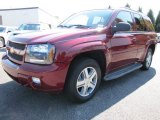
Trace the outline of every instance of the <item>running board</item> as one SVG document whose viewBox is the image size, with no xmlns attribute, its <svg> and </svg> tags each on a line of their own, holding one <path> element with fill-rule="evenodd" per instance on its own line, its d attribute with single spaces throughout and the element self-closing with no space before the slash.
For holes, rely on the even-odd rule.
<svg viewBox="0 0 160 120">
<path fill-rule="evenodd" d="M 116 79 L 123 76 L 136 70 L 142 67 L 142 64 L 138 63 L 135 63 L 131 65 L 116 71 L 110 73 L 105 75 L 104 77 L 104 81 L 107 81 Z"/>
</svg>

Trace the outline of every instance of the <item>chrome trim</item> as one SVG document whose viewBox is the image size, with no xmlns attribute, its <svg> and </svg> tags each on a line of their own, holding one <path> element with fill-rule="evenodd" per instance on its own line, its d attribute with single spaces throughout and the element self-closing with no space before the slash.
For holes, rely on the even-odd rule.
<svg viewBox="0 0 160 120">
<path fill-rule="evenodd" d="M 24 50 L 15 49 L 17 48 L 7 46 L 7 49 L 10 53 L 20 55 L 22 56 L 25 55 L 25 50 L 26 52 L 25 48 Z"/>
<path fill-rule="evenodd" d="M 10 60 L 18 64 L 23 64 L 24 62 L 24 60 L 26 52 L 27 45 L 25 44 L 12 41 L 11 42 L 23 45 L 25 45 L 25 46 L 24 50 L 19 50 L 21 49 L 14 48 L 14 46 L 10 47 L 12 46 L 9 46 L 9 40 L 6 47 L 7 51 L 6 50 L 7 54 L 7 55 Z M 8 55 L 10 54 L 8 54 L 9 52 L 13 54 L 19 55 L 23 57 L 23 60 L 21 61 L 15 59 Z"/>
</svg>

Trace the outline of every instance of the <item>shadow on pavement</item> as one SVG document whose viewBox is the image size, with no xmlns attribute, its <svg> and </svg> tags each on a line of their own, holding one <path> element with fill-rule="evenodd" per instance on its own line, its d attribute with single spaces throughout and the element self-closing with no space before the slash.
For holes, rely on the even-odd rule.
<svg viewBox="0 0 160 120">
<path fill-rule="evenodd" d="M 155 76 L 156 72 L 154 68 L 151 68 L 150 70 L 142 72 L 139 70 L 136 71 L 123 77 L 113 81 L 107 82 L 102 82 L 102 83 L 99 90 L 93 99 L 92 99 L 86 103 L 82 104 L 79 104 L 73 103 L 67 100 L 63 94 L 53 95 L 52 95 L 45 93 L 34 91 L 30 90 L 32 89 L 25 88 L 12 81 L 4 84 L 0 84 L 0 120 L 34 120 L 87 120 L 92 118 L 96 116 L 102 112 L 106 110 L 118 102 L 134 92 L 137 89 L 144 85 L 149 81 Z"/>
</svg>

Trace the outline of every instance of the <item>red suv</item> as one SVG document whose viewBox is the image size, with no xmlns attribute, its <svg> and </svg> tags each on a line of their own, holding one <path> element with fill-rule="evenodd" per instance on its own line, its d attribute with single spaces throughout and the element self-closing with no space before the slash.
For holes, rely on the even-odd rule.
<svg viewBox="0 0 160 120">
<path fill-rule="evenodd" d="M 81 12 L 73 15 L 60 24 L 57 28 L 52 31 L 29 33 L 12 37 L 8 42 L 7 47 L 7 54 L 2 57 L 2 66 L 9 76 L 19 83 L 36 90 L 40 90 L 48 92 L 55 92 L 64 91 L 70 99 L 82 102 L 89 100 L 96 92 L 102 80 L 108 81 L 109 80 L 113 80 L 140 68 L 147 71 L 150 67 L 152 61 L 152 57 L 155 51 L 155 47 L 157 42 L 156 37 L 157 37 L 152 24 L 149 18 L 143 14 L 129 9 L 122 8 L 114 10 L 110 9 L 106 10 L 93 10 Z"/>
</svg>

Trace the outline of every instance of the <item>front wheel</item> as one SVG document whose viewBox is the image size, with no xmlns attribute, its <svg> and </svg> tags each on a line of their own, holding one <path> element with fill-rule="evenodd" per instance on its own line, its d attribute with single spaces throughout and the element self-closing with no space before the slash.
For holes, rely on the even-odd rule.
<svg viewBox="0 0 160 120">
<path fill-rule="evenodd" d="M 67 95 L 72 101 L 83 102 L 87 101 L 88 100 L 93 97 L 93 96 L 97 90 L 100 84 L 101 80 L 101 71 L 99 65 L 95 60 L 88 58 L 81 58 L 73 63 L 71 67 L 68 79 L 66 85 L 65 90 L 67 94 Z"/>
<path fill-rule="evenodd" d="M 152 62 L 153 52 L 151 48 L 149 48 L 144 61 L 142 64 L 143 65 L 141 69 L 144 70 L 148 70 L 150 67 Z"/>
</svg>

